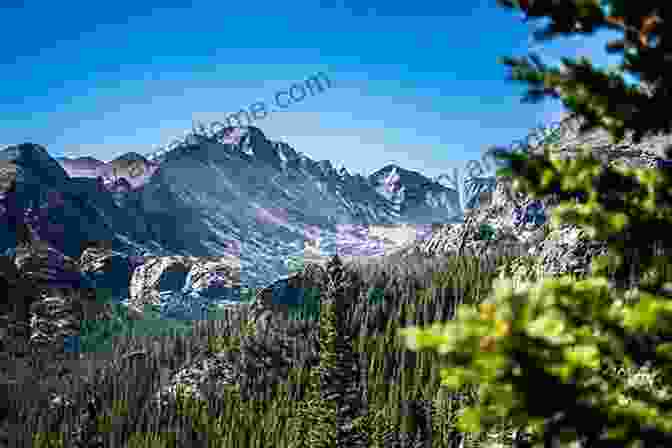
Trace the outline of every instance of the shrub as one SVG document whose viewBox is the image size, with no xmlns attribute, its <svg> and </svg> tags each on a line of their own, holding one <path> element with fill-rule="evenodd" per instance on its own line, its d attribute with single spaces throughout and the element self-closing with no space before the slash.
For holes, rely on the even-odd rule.
<svg viewBox="0 0 672 448">
<path fill-rule="evenodd" d="M 633 391 L 623 374 L 644 365 L 656 366 L 654 376 L 669 386 L 670 378 L 672 306 L 661 288 L 667 278 L 662 267 L 670 262 L 668 255 L 654 256 L 656 242 L 668 249 L 671 244 L 668 228 L 672 225 L 672 177 L 668 171 L 606 167 L 586 152 L 576 160 L 551 160 L 548 148 L 543 156 L 509 155 L 510 167 L 498 174 L 514 175 L 514 188 L 537 198 L 557 193 L 563 201 L 553 213 L 553 223 L 567 222 L 585 228 L 590 238 L 608 241 L 609 256 L 592 259 L 592 276 L 578 281 L 570 276 L 543 278 L 514 287 L 508 279 L 496 283 L 491 303 L 459 306 L 457 320 L 426 329 L 408 328 L 399 332 L 412 350 L 438 350 L 452 367 L 441 370 L 442 384 L 454 391 L 468 385 L 478 386 L 479 403 L 466 407 L 458 422 L 461 429 L 476 433 L 493 428 L 504 419 L 532 432 L 532 446 L 585 442 L 582 446 L 655 447 L 672 445 L 672 422 L 669 395 Z M 597 72 L 585 59 L 578 63 L 563 58 L 567 71 L 548 70 L 532 55 L 536 68 L 525 61 L 503 60 L 513 68 L 513 78 L 532 84 L 525 100 L 534 101 L 549 95 L 560 96 L 566 106 L 587 119 L 586 128 L 604 126 L 617 141 L 623 138 L 626 130 L 632 130 L 635 143 L 649 132 L 672 130 L 672 122 L 659 108 L 669 100 L 672 66 L 668 47 L 651 48 L 645 45 L 648 30 L 627 34 L 625 40 L 610 43 L 610 50 L 631 47 L 623 67 L 656 86 L 650 96 L 625 85 L 620 75 Z M 593 2 L 537 0 L 526 11 L 529 17 L 549 17 L 552 23 L 536 36 L 551 38 L 560 34 L 589 33 L 600 27 L 637 27 L 658 14 L 671 22 L 670 11 L 658 8 L 665 2 L 629 2 Z M 630 265 L 640 266 L 640 286 L 632 289 L 625 280 Z M 511 0 L 498 0 L 501 5 L 514 7 Z M 616 286 L 609 285 L 607 274 L 617 281 Z M 666 28 L 657 30 L 664 43 Z M 611 16 L 604 15 L 604 6 L 611 8 Z M 571 199 L 581 192 L 579 203 Z M 668 148 L 666 158 L 672 157 L 672 148 Z"/>
</svg>

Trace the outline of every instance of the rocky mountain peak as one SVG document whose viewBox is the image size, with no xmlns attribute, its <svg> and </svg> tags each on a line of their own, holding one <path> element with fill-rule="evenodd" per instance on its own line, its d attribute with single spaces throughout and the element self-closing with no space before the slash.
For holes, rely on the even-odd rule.
<svg viewBox="0 0 672 448">
<path fill-rule="evenodd" d="M 339 177 L 341 177 L 346 178 L 351 176 L 350 172 L 349 172 L 345 166 L 341 165 L 339 165 L 339 166 L 337 169 L 337 173 Z"/>
<path fill-rule="evenodd" d="M 40 145 L 30 143 L 18 144 L 20 145 L 9 146 L 0 152 L 0 162 L 6 162 L 15 165 L 20 171 L 19 176 L 27 180 L 29 178 L 34 179 L 38 178 L 44 183 L 50 185 L 56 185 L 63 182 L 68 178 L 67 174 L 60 164 L 49 155 L 45 148 Z"/>
<path fill-rule="evenodd" d="M 5 159 L 36 162 L 34 166 L 58 168 L 62 180 L 52 184 L 44 180 L 54 175 L 31 175 L 24 179 L 29 188 L 7 199 L 5 208 L 14 210 L 14 215 L 0 211 L 0 219 L 8 225 L 22 206 L 32 203 L 35 208 L 30 222 L 40 239 L 44 239 L 69 256 L 74 256 L 82 240 L 109 239 L 116 251 L 131 254 L 202 256 L 223 256 L 232 242 L 238 244 L 244 282 L 249 285 L 262 285 L 282 275 L 287 257 L 304 251 L 306 226 L 320 228 L 320 250 L 327 254 L 335 252 L 337 244 L 345 245 L 339 233 L 347 223 L 360 226 L 415 225 L 461 220 L 462 215 L 456 191 L 431 181 L 420 173 L 390 163 L 371 176 L 353 175 L 342 165 L 334 166 L 330 160 L 315 161 L 283 142 L 272 141 L 256 126 L 220 129 L 215 136 L 197 129 L 179 144 L 173 145 L 166 151 L 145 156 L 131 151 L 107 163 L 93 158 L 79 159 L 60 158 L 56 161 L 41 147 L 22 146 L 3 153 Z M 354 253 L 369 244 L 356 235 L 347 240 Z M 11 232 L 2 241 L 2 250 L 16 245 L 16 232 Z M 29 172 L 13 163 L 15 179 Z M 51 195 L 60 194 L 58 201 L 44 201 Z M 269 222 L 267 215 L 280 217 Z M 386 190 L 385 181 L 394 185 Z M 77 227 L 79 232 L 67 232 Z"/>
</svg>

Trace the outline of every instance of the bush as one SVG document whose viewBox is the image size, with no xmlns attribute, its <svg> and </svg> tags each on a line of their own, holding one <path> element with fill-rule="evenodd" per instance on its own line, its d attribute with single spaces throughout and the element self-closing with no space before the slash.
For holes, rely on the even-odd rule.
<svg viewBox="0 0 672 448">
<path fill-rule="evenodd" d="M 569 223 L 585 228 L 590 238 L 608 241 L 609 256 L 592 259 L 592 276 L 578 281 L 570 276 L 542 278 L 516 285 L 509 279 L 499 279 L 489 303 L 459 306 L 456 320 L 426 329 L 407 328 L 399 332 L 412 350 L 438 350 L 452 367 L 441 370 L 442 384 L 454 391 L 470 385 L 478 388 L 479 403 L 465 408 L 458 425 L 463 430 L 476 433 L 496 427 L 503 419 L 531 432 L 533 446 L 555 446 L 583 441 L 583 446 L 644 447 L 672 446 L 672 420 L 667 412 L 672 403 L 668 394 L 653 394 L 653 378 L 668 386 L 670 381 L 672 305 L 660 288 L 668 280 L 662 267 L 670 263 L 668 255 L 654 256 L 656 243 L 662 243 L 664 250 L 672 246 L 668 230 L 672 224 L 672 177 L 668 171 L 606 167 L 586 152 L 576 160 L 551 160 L 548 148 L 543 156 L 509 155 L 510 167 L 497 174 L 515 176 L 514 188 L 538 198 L 557 193 L 563 202 L 553 211 L 552 224 Z M 560 96 L 566 106 L 587 119 L 586 128 L 604 126 L 617 141 L 623 138 L 626 129 L 632 129 L 635 143 L 649 132 L 672 130 L 672 121 L 656 108 L 670 101 L 672 61 L 661 44 L 659 50 L 641 45 L 649 31 L 639 32 L 640 41 L 631 42 L 636 33 L 626 35 L 632 50 L 627 56 L 627 69 L 658 86 L 651 97 L 625 85 L 621 77 L 596 71 L 585 59 L 578 64 L 563 58 L 567 71 L 546 70 L 537 57 L 531 56 L 536 68 L 524 60 L 504 59 L 504 63 L 513 68 L 513 78 L 533 85 L 524 100 L 533 101 L 548 95 Z M 662 2 L 640 2 L 625 9 L 626 1 L 591 2 L 538 0 L 525 12 L 532 17 L 550 17 L 551 23 L 537 37 L 586 32 L 621 21 L 636 26 L 661 13 Z M 635 388 L 626 376 L 645 365 L 657 367 L 642 377 L 649 378 L 648 391 Z M 630 265 L 641 266 L 638 288 L 627 287 L 626 277 Z M 624 49 L 624 41 L 609 43 L 614 48 Z M 498 0 L 501 5 L 513 7 L 514 1 Z M 611 16 L 605 18 L 603 6 L 611 7 Z M 657 30 L 662 42 L 666 42 L 663 28 Z M 672 158 L 672 148 L 668 148 L 666 158 Z M 666 22 L 672 21 L 668 8 Z M 609 280 L 617 280 L 615 288 Z"/>
</svg>

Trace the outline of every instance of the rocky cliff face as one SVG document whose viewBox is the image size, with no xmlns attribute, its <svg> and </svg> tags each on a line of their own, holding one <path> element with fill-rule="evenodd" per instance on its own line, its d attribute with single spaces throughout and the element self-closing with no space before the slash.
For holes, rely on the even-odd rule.
<svg viewBox="0 0 672 448">
<path fill-rule="evenodd" d="M 511 249 L 521 255 L 527 255 L 536 261 L 536 271 L 550 275 L 570 274 L 588 274 L 590 261 L 593 256 L 607 254 L 606 242 L 590 241 L 582 230 L 572 225 L 564 225 L 556 229 L 548 228 L 550 217 L 559 202 L 555 197 L 547 197 L 540 200 L 534 200 L 521 193 L 513 193 L 511 179 L 499 178 L 490 202 L 474 209 L 466 218 L 464 223 L 442 225 L 437 227 L 431 237 L 409 248 L 408 252 L 419 252 L 427 255 L 456 254 L 464 240 L 464 254 L 472 255 Z M 606 166 L 617 164 L 632 167 L 668 169 L 669 162 L 664 157 L 664 151 L 672 142 L 672 135 L 652 135 L 636 145 L 632 143 L 630 133 L 622 143 L 612 144 L 605 130 L 598 129 L 591 132 L 581 132 L 580 127 L 583 122 L 574 116 L 567 116 L 561 128 L 565 130 L 551 152 L 551 156 L 565 160 L 575 158 L 582 145 L 590 147 L 592 153 Z M 531 154 L 543 154 L 542 148 L 531 148 Z"/>
</svg>

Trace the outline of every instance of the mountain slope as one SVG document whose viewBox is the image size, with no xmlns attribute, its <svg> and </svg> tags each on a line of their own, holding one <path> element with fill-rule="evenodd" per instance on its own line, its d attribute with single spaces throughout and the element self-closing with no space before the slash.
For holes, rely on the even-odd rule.
<svg viewBox="0 0 672 448">
<path fill-rule="evenodd" d="M 460 212 L 454 201 L 456 192 L 438 184 L 420 188 L 430 180 L 417 173 L 403 172 L 401 194 L 386 194 L 382 185 L 390 167 L 385 168 L 369 177 L 352 176 L 344 169 L 336 170 L 329 161 L 316 162 L 284 145 L 271 142 L 256 128 L 251 127 L 244 130 L 238 144 L 225 144 L 210 140 L 188 143 L 163 155 L 159 171 L 143 189 L 144 210 L 156 213 L 166 212 L 166 204 L 175 201 L 194 212 L 183 216 L 185 223 L 180 222 L 177 228 L 202 228 L 197 237 L 209 248 L 208 255 L 221 253 L 229 240 L 241 241 L 242 282 L 251 281 L 246 276 L 252 270 L 269 272 L 284 269 L 284 261 L 288 256 L 302 253 L 309 229 L 319 229 L 320 249 L 324 254 L 332 254 L 355 241 L 354 246 L 366 253 L 366 238 L 361 236 L 361 226 L 389 224 L 422 224 L 460 219 Z M 195 242 L 186 242 L 187 247 L 193 247 Z M 207 255 L 189 251 L 189 255 Z"/>
<path fill-rule="evenodd" d="M 257 127 L 226 129 L 217 136 L 191 135 L 180 145 L 146 156 L 135 153 L 125 154 L 108 163 L 89 158 L 53 160 L 39 145 L 21 145 L 0 151 L 0 159 L 34 176 L 7 178 L 22 187 L 9 195 L 20 205 L 13 213 L 31 202 L 42 205 L 49 194 L 67 199 L 48 204 L 42 218 L 68 229 L 79 229 L 49 240 L 66 255 L 79 256 L 79 246 L 75 239 L 108 239 L 115 250 L 134 255 L 148 252 L 157 255 L 218 256 L 233 254 L 241 259 L 241 283 L 261 287 L 288 273 L 286 263 L 287 257 L 303 255 L 306 241 L 319 239 L 319 252 L 326 256 L 337 254 L 379 256 L 395 244 L 385 243 L 371 229 L 377 226 L 408 224 L 423 228 L 435 223 L 459 222 L 463 219 L 457 191 L 414 172 L 390 164 L 368 177 L 352 175 L 344 167 L 334 168 L 328 160 L 314 161 L 283 143 L 269 141 Z M 13 235 L 4 235 L 2 251 L 14 244 Z"/>
</svg>

